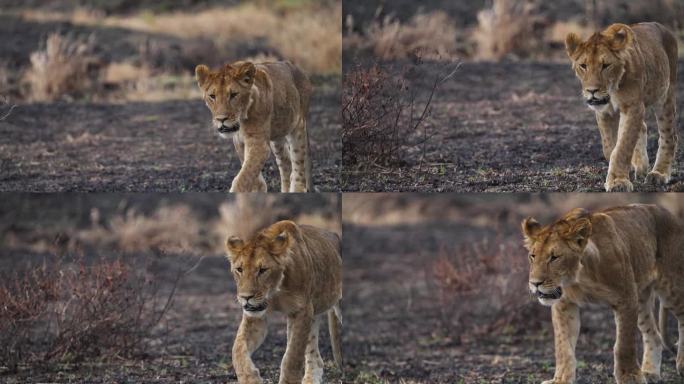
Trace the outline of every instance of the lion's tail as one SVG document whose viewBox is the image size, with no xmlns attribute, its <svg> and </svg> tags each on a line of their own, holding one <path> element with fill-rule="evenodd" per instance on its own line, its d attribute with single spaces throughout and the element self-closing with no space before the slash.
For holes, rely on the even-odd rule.
<svg viewBox="0 0 684 384">
<path fill-rule="evenodd" d="M 339 302 L 328 311 L 328 322 L 331 345 L 333 354 L 334 360 L 337 366 L 341 370 L 343 370 L 342 365 L 341 336 L 342 317 Z"/>
</svg>

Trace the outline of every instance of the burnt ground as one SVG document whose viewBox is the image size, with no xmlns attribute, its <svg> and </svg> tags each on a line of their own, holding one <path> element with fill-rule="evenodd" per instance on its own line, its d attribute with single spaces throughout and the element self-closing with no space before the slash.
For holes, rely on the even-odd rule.
<svg viewBox="0 0 684 384">
<path fill-rule="evenodd" d="M 534 302 L 524 305 L 517 312 L 527 314 L 497 330 L 486 332 L 472 332 L 467 328 L 450 332 L 445 328 L 440 306 L 430 286 L 426 271 L 438 252 L 445 246 L 455 249 L 468 241 L 494 235 L 491 230 L 471 225 L 465 219 L 452 222 L 430 222 L 417 225 L 371 227 L 344 225 L 344 255 L 346 265 L 354 265 L 354 271 L 347 270 L 346 278 L 357 283 L 346 287 L 348 328 L 346 332 L 346 343 L 363 345 L 350 364 L 369 374 L 366 383 L 539 383 L 552 378 L 554 366 L 553 337 L 550 310 Z M 614 341 L 614 328 L 611 309 L 601 306 L 588 306 L 582 310 L 582 329 L 577 348 L 579 384 L 612 383 L 612 348 Z M 479 327 L 494 321 L 472 302 L 462 301 L 461 311 L 472 313 L 469 321 Z M 677 382 L 674 355 L 666 352 L 664 356 L 663 383 Z M 670 319 L 669 342 L 676 340 L 674 320 Z M 483 299 L 484 303 L 496 302 L 493 294 L 490 299 Z M 363 333 L 358 332 L 359 321 L 364 324 Z M 527 296 L 523 289 L 519 295 Z"/>
<path fill-rule="evenodd" d="M 101 191 L 228 191 L 240 165 L 231 140 L 221 139 L 210 126 L 210 113 L 201 100 L 115 103 L 91 102 L 104 99 L 98 93 L 108 91 L 100 88 L 95 95 L 85 95 L 75 102 L 36 103 L 20 102 L 0 124 L 0 191 L 26 191 L 39 192 L 72 191 L 88 192 Z M 156 70 L 191 73 L 198 62 L 216 66 L 232 58 L 249 56 L 261 52 L 282 56 L 259 41 L 235 41 L 218 48 L 205 39 L 183 40 L 165 35 L 145 33 L 118 28 L 81 26 L 65 22 L 31 22 L 11 14 L 1 14 L 0 19 L 0 38 L 7 42 L 0 47 L 0 53 L 9 71 L 10 89 L 0 89 L 0 96 L 10 96 L 14 104 L 19 96 L 19 79 L 29 62 L 29 55 L 41 46 L 48 34 L 55 31 L 76 36 L 94 35 L 98 42 L 98 56 L 105 62 L 147 60 Z M 340 77 L 335 75 L 312 75 L 315 92 L 309 115 L 309 128 L 313 165 L 313 185 L 320 191 L 338 191 L 341 153 L 339 111 Z M 272 155 L 263 171 L 271 191 L 280 191 L 280 181 L 275 161 Z M 139 50 L 147 43 L 157 47 L 153 54 L 142 57 Z M 0 118 L 10 110 L 0 101 Z"/>
<path fill-rule="evenodd" d="M 41 192 L 72 191 L 94 192 L 99 191 L 221 191 L 228 192 L 234 177 L 240 169 L 240 163 L 231 140 L 220 138 L 211 127 L 210 113 L 200 100 L 150 103 L 104 104 L 74 104 L 64 103 L 19 105 L 6 120 L 0 123 L 0 190 Z M 338 112 L 339 100 L 335 80 L 329 80 L 334 84 L 327 90 L 318 90 L 311 107 L 309 128 L 313 167 L 313 184 L 322 191 L 339 191 L 338 172 L 341 156 Z M 271 191 L 280 191 L 280 177 L 272 155 L 265 166 L 264 175 Z"/>
<path fill-rule="evenodd" d="M 480 63 L 468 62 L 463 64 L 454 77 L 442 86 L 436 94 L 428 127 L 430 138 L 426 143 L 423 167 L 419 167 L 422 148 L 417 145 L 409 150 L 405 166 L 380 170 L 372 168 L 358 171 L 346 166 L 342 176 L 344 191 L 434 191 L 483 192 L 574 191 L 579 192 L 602 191 L 608 165 L 602 154 L 600 136 L 593 113 L 583 103 L 579 95 L 579 83 L 567 63 L 510 62 L 496 63 Z M 444 75 L 444 65 L 436 63 L 426 63 L 416 66 L 406 63 L 386 63 L 387 67 L 411 67 L 411 86 L 428 91 L 437 75 Z M 684 191 L 684 180 L 680 170 L 684 158 L 680 146 L 673 172 L 672 182 L 664 189 L 668 191 Z M 651 116 L 647 122 L 649 129 L 649 156 L 653 165 L 657 148 L 657 130 L 655 121 Z M 639 180 L 635 184 L 635 191 L 656 191 Z M 680 87 L 678 93 L 679 111 L 684 104 L 684 90 Z M 684 66 L 680 63 L 680 76 L 684 75 Z"/>
</svg>

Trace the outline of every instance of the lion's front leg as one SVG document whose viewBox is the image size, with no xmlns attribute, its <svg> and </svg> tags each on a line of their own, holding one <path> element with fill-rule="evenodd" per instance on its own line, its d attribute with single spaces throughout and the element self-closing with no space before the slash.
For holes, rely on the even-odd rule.
<svg viewBox="0 0 684 384">
<path fill-rule="evenodd" d="M 638 309 L 636 303 L 632 303 L 615 309 L 615 321 L 617 330 L 616 335 L 616 342 L 614 348 L 614 374 L 617 384 L 646 384 L 646 380 L 642 373 L 638 364 L 637 355 Z"/>
<path fill-rule="evenodd" d="M 232 350 L 232 360 L 234 368 L 240 384 L 261 384 L 262 380 L 259 373 L 251 358 L 252 353 L 261 345 L 267 334 L 267 323 L 265 318 L 259 318 L 243 316 Z"/>
<path fill-rule="evenodd" d="M 324 364 L 323 360 L 320 354 L 318 343 L 319 336 L 320 316 L 315 318 L 309 334 L 306 350 L 305 361 L 305 375 L 302 384 L 321 384 L 323 376 Z"/>
<path fill-rule="evenodd" d="M 304 374 L 305 353 L 313 322 L 313 308 L 306 308 L 288 316 L 288 341 L 285 354 L 281 363 L 279 384 L 301 384 Z"/>
<path fill-rule="evenodd" d="M 555 370 L 554 379 L 549 381 L 545 381 L 544 384 L 570 384 L 575 382 L 576 374 L 576 365 L 575 350 L 579 334 L 580 324 L 580 316 L 578 306 L 572 303 L 564 301 L 559 301 L 552 306 L 552 319 L 554 331 L 555 357 L 556 365 Z"/>
<path fill-rule="evenodd" d="M 233 135 L 233 142 L 240 161 L 241 167 L 244 162 L 245 156 L 245 146 L 244 141 L 241 136 L 239 132 L 238 132 Z M 248 192 L 267 192 L 267 184 L 261 172 L 259 172 L 258 180 L 251 188 Z"/>
<path fill-rule="evenodd" d="M 645 108 L 643 104 L 639 104 L 641 105 L 630 107 L 621 108 L 620 123 L 616 146 L 611 155 L 609 163 L 608 175 L 605 185 L 606 192 L 629 192 L 633 191 L 633 186 L 629 179 L 629 175 L 631 168 L 631 162 L 635 148 L 639 138 L 639 133 L 643 129 Z"/>
<path fill-rule="evenodd" d="M 601 135 L 603 155 L 606 161 L 610 161 L 611 155 L 616 145 L 618 133 L 620 117 L 620 113 L 611 110 L 606 112 L 597 112 L 596 115 L 597 124 Z"/>
<path fill-rule="evenodd" d="M 258 138 L 245 138 L 245 147 L 244 160 L 241 169 L 238 174 L 233 180 L 230 192 L 251 192 L 255 191 L 266 192 L 264 183 L 263 190 L 258 190 L 262 188 L 257 188 L 260 184 L 260 175 L 266 161 L 270 153 L 268 140 L 262 140 Z"/>
</svg>

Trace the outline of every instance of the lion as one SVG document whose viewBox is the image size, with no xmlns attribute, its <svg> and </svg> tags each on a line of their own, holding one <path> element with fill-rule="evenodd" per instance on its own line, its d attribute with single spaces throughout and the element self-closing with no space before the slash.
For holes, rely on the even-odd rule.
<svg viewBox="0 0 684 384">
<path fill-rule="evenodd" d="M 676 92 L 678 49 L 676 37 L 659 23 L 642 23 L 634 25 L 615 24 L 583 41 L 573 32 L 566 37 L 566 51 L 572 62 L 572 66 L 582 85 L 582 94 L 587 104 L 595 113 L 602 140 L 603 153 L 609 165 L 605 187 L 606 191 L 625 192 L 634 190 L 630 179 L 630 169 L 634 169 L 635 179 L 644 178 L 648 184 L 662 186 L 670 182 L 673 161 L 676 154 L 678 139 L 676 123 Z M 647 128 L 645 122 L 646 112 L 655 112 L 659 131 L 659 147 L 653 169 L 649 172 L 649 160 L 647 152 Z"/>
<path fill-rule="evenodd" d="M 649 380 L 659 380 L 664 342 L 654 318 L 655 297 L 659 297 L 662 321 L 669 310 L 678 318 L 680 337 L 676 365 L 679 374 L 684 375 L 684 225 L 668 211 L 655 205 L 634 204 L 591 213 L 583 209 L 574 209 L 551 225 L 543 226 L 531 217 L 522 221 L 522 231 L 529 254 L 529 289 L 542 305 L 551 306 L 554 333 L 556 366 L 554 378 L 543 384 L 558 384 L 575 383 L 576 367 L 575 349 L 580 329 L 579 309 L 584 303 L 597 302 L 608 304 L 614 311 L 617 334 L 614 349 L 614 375 L 618 384 L 645 383 Z M 637 359 L 638 330 L 642 333 L 643 355 L 640 368 Z"/>
<path fill-rule="evenodd" d="M 315 227 L 296 224 L 288 220 L 276 222 L 245 241 L 236 235 L 227 238 L 226 247 L 231 269 L 237 286 L 237 299 L 243 310 L 243 316 L 232 349 L 232 361 L 240 384 L 253 384 L 262 383 L 259 371 L 252 362 L 251 355 L 262 343 L 267 333 L 267 318 L 273 312 L 284 312 L 287 316 L 287 345 L 280 369 L 279 384 L 314 384 L 321 383 L 324 365 L 318 347 L 319 324 L 326 313 L 335 363 L 341 370 L 342 364 L 340 341 L 341 313 L 339 304 L 342 297 L 340 238 L 335 234 Z"/>
<path fill-rule="evenodd" d="M 268 188 L 261 172 L 270 154 L 269 147 L 275 156 L 281 179 L 281 192 L 302 192 L 313 191 L 311 176 L 311 164 L 307 126 L 307 118 L 312 88 L 309 78 L 298 68 L 289 62 L 272 62 L 254 63 L 246 61 L 239 61 L 225 66 L 213 72 L 205 65 L 198 65 L 195 70 L 196 80 L 203 93 L 203 98 L 212 115 L 218 134 L 223 137 L 232 136 L 234 145 L 241 163 L 241 169 L 232 182 L 230 192 L 265 192 Z"/>
</svg>

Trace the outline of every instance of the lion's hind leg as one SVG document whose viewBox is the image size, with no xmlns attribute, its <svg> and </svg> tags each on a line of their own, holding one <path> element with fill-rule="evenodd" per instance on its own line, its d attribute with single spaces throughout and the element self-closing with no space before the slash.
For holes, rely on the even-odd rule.
<svg viewBox="0 0 684 384">
<path fill-rule="evenodd" d="M 292 169 L 292 165 L 288 145 L 286 139 L 278 139 L 280 140 L 271 141 L 270 145 L 273 153 L 274 153 L 279 170 L 281 181 L 281 192 L 290 192 L 290 181 Z"/>
<path fill-rule="evenodd" d="M 661 109 L 656 111 L 656 115 L 659 133 L 659 144 L 655 163 L 653 169 L 647 176 L 647 183 L 654 185 L 665 185 L 670 181 L 672 166 L 676 154 L 678 141 L 678 134 L 676 124 L 676 96 L 672 85 L 665 103 Z"/>
<path fill-rule="evenodd" d="M 659 381 L 660 379 L 663 345 L 654 317 L 654 313 L 655 295 L 650 287 L 646 292 L 642 293 L 639 302 L 638 327 L 642 335 L 643 347 L 643 355 L 641 367 L 641 371 L 649 381 Z"/>
<path fill-rule="evenodd" d="M 324 366 L 324 362 L 320 354 L 318 343 L 319 334 L 320 316 L 317 316 L 312 325 L 307 341 L 305 360 L 305 374 L 302 383 L 305 384 L 318 384 L 322 383 Z"/>
<path fill-rule="evenodd" d="M 305 119 L 301 119 L 293 130 L 287 136 L 287 140 L 290 150 L 290 156 L 292 160 L 292 170 L 290 182 L 290 192 L 314 192 L 308 190 L 311 176 L 308 139 L 308 136 Z"/>
<path fill-rule="evenodd" d="M 639 133 L 639 137 L 633 154 L 631 163 L 634 170 L 636 180 L 643 180 L 647 176 L 649 169 L 649 160 L 647 150 L 647 127 L 644 121 L 642 130 Z"/>
</svg>

